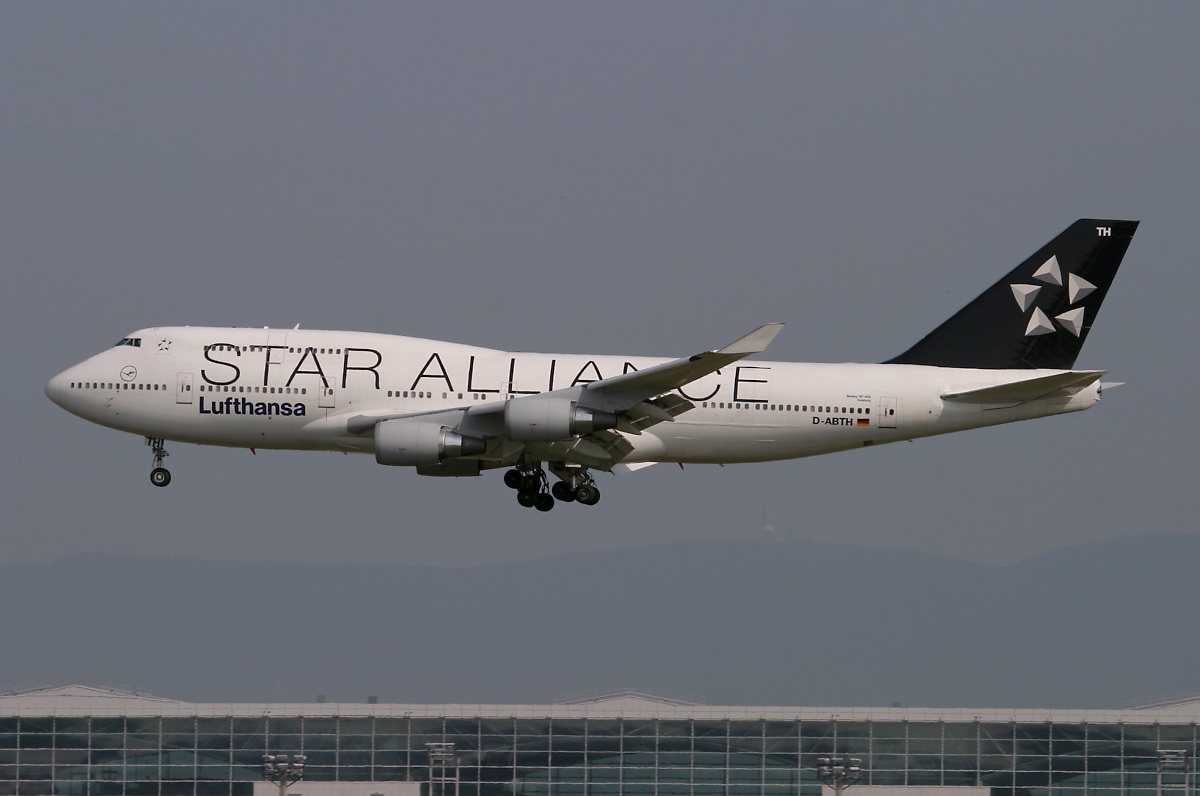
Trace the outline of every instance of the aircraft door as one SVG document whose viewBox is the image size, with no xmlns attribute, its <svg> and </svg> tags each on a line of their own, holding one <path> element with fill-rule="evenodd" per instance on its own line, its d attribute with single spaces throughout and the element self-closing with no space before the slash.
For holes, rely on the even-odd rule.
<svg viewBox="0 0 1200 796">
<path fill-rule="evenodd" d="M 189 404 L 193 403 L 193 373 L 189 372 L 179 372 L 177 375 L 176 400 L 177 404 Z"/>
<path fill-rule="evenodd" d="M 286 343 L 287 333 L 284 331 L 271 331 L 268 336 L 269 364 L 275 365 L 283 363 L 286 350 Z"/>
<path fill-rule="evenodd" d="M 899 407 L 899 398 L 892 396 L 880 396 L 878 411 L 878 422 L 877 424 L 879 428 L 897 428 L 897 424 Z"/>
<path fill-rule="evenodd" d="M 331 386 L 320 388 L 318 403 L 318 407 L 325 408 L 335 408 L 335 388 Z"/>
</svg>

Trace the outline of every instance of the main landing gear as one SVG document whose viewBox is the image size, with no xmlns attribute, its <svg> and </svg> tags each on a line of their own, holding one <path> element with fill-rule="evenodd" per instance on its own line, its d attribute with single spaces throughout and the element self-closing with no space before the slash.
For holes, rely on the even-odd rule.
<svg viewBox="0 0 1200 796">
<path fill-rule="evenodd" d="M 165 448 L 163 439 L 147 437 L 146 444 L 152 448 L 153 456 L 153 468 L 150 475 L 151 483 L 158 487 L 165 487 L 171 482 L 171 473 L 163 467 L 163 460 L 169 455 Z"/>
<path fill-rule="evenodd" d="M 561 502 L 578 502 L 584 505 L 594 505 L 599 501 L 600 493 L 587 469 L 582 467 L 564 467 L 560 465 L 551 465 L 552 472 L 561 479 L 549 488 L 547 475 L 538 462 L 532 466 L 519 466 L 505 473 L 504 481 L 507 486 L 517 491 L 517 502 L 524 507 L 533 507 L 543 512 L 549 511 L 554 507 L 556 499 Z"/>
<path fill-rule="evenodd" d="M 520 467 L 506 472 L 504 478 L 505 484 L 511 488 L 517 490 L 517 502 L 524 507 L 533 507 L 543 512 L 550 511 L 554 506 L 554 500 L 549 491 L 545 473 L 540 466 L 530 467 Z"/>
</svg>

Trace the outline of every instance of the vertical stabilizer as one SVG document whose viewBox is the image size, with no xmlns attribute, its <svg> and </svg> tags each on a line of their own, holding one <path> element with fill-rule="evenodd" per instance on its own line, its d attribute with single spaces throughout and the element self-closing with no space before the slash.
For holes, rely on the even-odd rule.
<svg viewBox="0 0 1200 796">
<path fill-rule="evenodd" d="M 1072 368 L 1138 226 L 1138 221 L 1080 219 L 914 346 L 888 363 L 995 369 L 1026 368 L 1068 369 Z"/>
</svg>

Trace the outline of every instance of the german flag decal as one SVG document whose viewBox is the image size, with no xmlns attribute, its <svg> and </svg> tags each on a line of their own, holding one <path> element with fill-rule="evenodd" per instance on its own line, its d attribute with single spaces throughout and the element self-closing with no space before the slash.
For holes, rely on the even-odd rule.
<svg viewBox="0 0 1200 796">
<path fill-rule="evenodd" d="M 856 425 L 859 427 L 869 427 L 870 423 L 869 419 L 865 418 L 858 418 Z"/>
</svg>

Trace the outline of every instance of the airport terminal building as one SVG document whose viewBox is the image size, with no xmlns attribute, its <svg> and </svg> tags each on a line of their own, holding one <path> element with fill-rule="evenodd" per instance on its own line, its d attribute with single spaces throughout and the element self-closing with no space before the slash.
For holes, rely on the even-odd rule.
<svg viewBox="0 0 1200 796">
<path fill-rule="evenodd" d="M 713 796 L 822 796 L 816 759 L 833 755 L 861 758 L 862 774 L 849 796 L 969 796 L 1192 796 L 1195 788 L 1200 696 L 1132 710 L 979 710 L 975 709 L 738 707 L 696 705 L 627 692 L 554 705 L 419 705 L 356 703 L 270 704 L 197 704 L 107 689 L 72 686 L 0 695 L 0 796 L 72 795 L 253 796 L 264 793 L 262 762 L 264 754 L 306 754 L 306 780 L 291 787 L 292 796 L 558 794 L 645 794 Z"/>
</svg>

